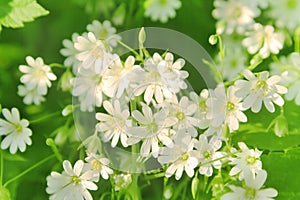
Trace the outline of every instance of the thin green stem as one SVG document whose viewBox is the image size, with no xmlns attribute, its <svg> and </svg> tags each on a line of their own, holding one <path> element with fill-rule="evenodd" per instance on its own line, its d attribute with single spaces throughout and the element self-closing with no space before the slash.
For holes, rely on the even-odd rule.
<svg viewBox="0 0 300 200">
<path fill-rule="evenodd" d="M 161 172 L 156 174 L 146 176 L 145 179 L 146 180 L 150 180 L 163 177 L 165 176 L 165 172 Z"/>
<path fill-rule="evenodd" d="M 55 155 L 52 155 L 40 161 L 34 165 L 30 167 L 21 173 L 14 177 L 8 180 L 4 185 L 4 187 L 6 187 L 11 183 L 15 181 L 25 175 L 41 165 L 45 163 L 55 157 Z"/>
<path fill-rule="evenodd" d="M 45 120 L 52 117 L 59 115 L 61 115 L 61 113 L 59 110 L 58 112 L 52 113 L 50 114 L 37 119 L 33 120 L 30 121 L 30 124 L 37 123 Z"/>
<path fill-rule="evenodd" d="M 118 43 L 122 45 L 124 47 L 130 51 L 135 54 L 136 57 L 139 57 L 139 53 L 137 52 L 133 49 L 121 41 L 118 40 Z"/>
<path fill-rule="evenodd" d="M 219 158 L 206 162 L 199 164 L 198 167 L 204 166 L 209 164 L 213 164 L 211 163 L 221 160 L 230 156 L 235 155 L 235 153 L 232 153 L 228 154 Z M 238 150 L 237 153 L 239 152 Z"/>
<path fill-rule="evenodd" d="M 69 69 L 67 67 L 59 63 L 51 63 L 49 66 L 52 68 L 56 67 L 56 68 Z"/>
</svg>

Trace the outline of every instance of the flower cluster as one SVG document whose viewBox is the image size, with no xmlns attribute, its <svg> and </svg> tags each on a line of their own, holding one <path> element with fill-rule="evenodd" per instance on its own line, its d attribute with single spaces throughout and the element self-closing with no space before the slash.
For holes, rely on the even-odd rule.
<svg viewBox="0 0 300 200">
<path fill-rule="evenodd" d="M 39 57 L 35 59 L 30 56 L 26 56 L 26 61 L 28 65 L 21 65 L 19 66 L 19 70 L 23 73 L 24 73 L 20 79 L 21 83 L 25 84 L 18 87 L 18 94 L 24 98 L 23 100 L 25 104 L 30 104 L 34 103 L 35 105 L 39 105 L 41 102 L 45 100 L 44 95 L 46 95 L 48 90 L 51 86 L 51 81 L 57 80 L 56 79 L 56 75 L 52 73 L 51 68 L 50 66 L 44 64 L 44 63 L 43 59 Z"/>
<path fill-rule="evenodd" d="M 199 176 L 205 180 L 204 187 L 212 191 L 213 198 L 224 200 L 253 199 L 274 199 L 278 194 L 277 189 L 264 187 L 267 176 L 261 157 L 266 152 L 258 146 L 246 144 L 247 140 L 241 137 L 234 137 L 242 132 L 252 117 L 263 110 L 268 114 L 280 110 L 280 115 L 270 123 L 282 132 L 276 136 L 282 137 L 287 128 L 284 116 L 284 100 L 293 101 L 300 106 L 300 21 L 298 15 L 300 4 L 296 0 L 282 1 L 256 0 L 214 0 L 212 15 L 216 20 L 216 33 L 210 37 L 209 42 L 213 45 L 218 44 L 219 51 L 213 61 L 199 58 L 199 62 L 209 65 L 216 84 L 208 87 L 201 85 L 201 91 L 191 91 L 188 81 L 191 75 L 186 60 L 168 50 L 151 51 L 145 48 L 146 33 L 143 27 L 140 31 L 137 51 L 124 42 L 125 38 L 117 34 L 117 29 L 107 20 L 100 22 L 96 20 L 86 26 L 86 32 L 81 34 L 73 33 L 71 40 L 63 40 L 60 54 L 65 57 L 63 64 L 45 64 L 42 58 L 26 57 L 27 65 L 19 65 L 21 74 L 18 92 L 26 105 L 38 105 L 45 100 L 49 89 L 57 77 L 52 71 L 52 67 L 59 67 L 63 71 L 57 86 L 73 98 L 73 108 L 70 102 L 62 111 L 64 125 L 54 130 L 50 137 L 56 135 L 55 139 L 48 138 L 46 144 L 51 147 L 63 168 L 61 173 L 52 171 L 48 177 L 46 191 L 51 200 L 73 199 L 84 200 L 93 200 L 92 191 L 97 191 L 101 184 L 100 180 L 109 180 L 111 184 L 111 199 L 117 194 L 118 199 L 127 198 L 126 192 L 135 199 L 134 194 L 138 189 L 138 172 L 148 175 L 147 162 L 162 168 L 148 172 L 154 177 L 164 177 L 164 195 L 166 199 L 173 195 L 167 180 L 174 177 L 176 182 L 187 177 L 192 179 L 191 193 L 194 199 L 198 199 L 200 187 Z M 8 149 L 12 155 L 19 151 L 24 152 L 27 146 L 32 144 L 29 121 L 21 118 L 18 108 L 2 109 L 0 104 L 0 110 L 3 116 L 0 120 L 0 145 L 2 150 Z M 174 18 L 177 10 L 183 5 L 181 0 L 144 0 L 144 17 L 149 17 L 154 21 L 167 22 L 169 18 Z M 65 161 L 59 151 L 68 139 L 83 150 L 79 156 L 70 156 Z M 83 116 L 90 115 L 94 118 L 82 126 L 89 126 L 87 131 L 80 125 L 76 128 L 71 114 L 78 107 Z M 287 56 L 276 57 L 283 50 L 285 42 L 294 44 L 295 50 Z M 217 178 L 223 179 L 217 183 L 222 186 L 222 190 L 215 193 L 207 183 L 208 179 L 212 186 Z M 121 46 L 130 50 L 121 56 L 117 48 Z M 84 137 L 74 134 L 83 130 Z M 107 148 L 122 152 L 108 152 Z M 124 156 L 129 149 L 130 158 Z M 105 199 L 106 192 L 99 199 Z M 263 19 L 270 21 L 267 25 Z M 92 129 L 93 135 L 88 135 Z M 75 161 L 73 167 L 70 161 Z M 129 168 L 136 164 L 134 169 Z M 280 120 L 284 121 L 278 126 Z"/>
</svg>

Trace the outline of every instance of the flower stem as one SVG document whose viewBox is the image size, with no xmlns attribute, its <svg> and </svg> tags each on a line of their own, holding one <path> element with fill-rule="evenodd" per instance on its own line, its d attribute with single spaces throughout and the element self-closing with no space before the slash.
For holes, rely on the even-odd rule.
<svg viewBox="0 0 300 200">
<path fill-rule="evenodd" d="M 48 115 L 44 116 L 34 120 L 31 120 L 30 123 L 31 124 L 37 123 L 45 120 L 52 117 L 59 115 L 61 115 L 61 113 L 59 110 L 58 112 L 52 113 Z"/>
<path fill-rule="evenodd" d="M 135 54 L 136 57 L 139 57 L 139 53 L 137 52 L 133 49 L 121 41 L 118 41 L 118 43 L 122 45 L 124 47 L 130 51 Z"/>
<path fill-rule="evenodd" d="M 49 65 L 52 69 L 54 67 L 59 68 L 66 69 L 67 67 L 61 64 L 57 63 L 52 63 Z"/>
<path fill-rule="evenodd" d="M 55 155 L 52 155 L 40 161 L 34 165 L 30 167 L 21 173 L 14 177 L 8 180 L 4 185 L 4 187 L 8 187 L 6 186 L 18 179 L 25 175 L 36 168 L 48 161 L 55 157 Z"/>
</svg>

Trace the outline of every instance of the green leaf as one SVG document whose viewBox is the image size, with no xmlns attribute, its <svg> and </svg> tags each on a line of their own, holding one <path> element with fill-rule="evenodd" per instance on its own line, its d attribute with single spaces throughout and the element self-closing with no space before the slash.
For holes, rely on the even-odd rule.
<svg viewBox="0 0 300 200">
<path fill-rule="evenodd" d="M 34 20 L 34 18 L 35 18 L 49 14 L 49 11 L 46 10 L 34 0 L 5 0 L 0 3 L 0 31 L 2 30 L 1 26 L 9 27 L 14 28 L 19 28 L 24 26 L 24 22 L 30 22 Z"/>
<path fill-rule="evenodd" d="M 266 182 L 266 186 L 276 188 L 279 193 L 277 200 L 296 200 L 300 199 L 300 191 L 299 193 L 300 184 L 299 179 L 300 181 L 299 165 L 300 167 L 300 148 L 296 148 L 298 149 L 293 149 L 285 152 L 274 152 L 267 155 L 263 155 L 262 158 L 263 164 L 263 168 L 267 170 L 268 174 L 268 177 Z"/>
</svg>

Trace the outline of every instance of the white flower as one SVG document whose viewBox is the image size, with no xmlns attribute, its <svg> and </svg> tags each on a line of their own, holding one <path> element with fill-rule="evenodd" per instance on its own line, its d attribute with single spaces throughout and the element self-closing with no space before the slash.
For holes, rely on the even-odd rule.
<svg viewBox="0 0 300 200">
<path fill-rule="evenodd" d="M 245 110 L 251 108 L 252 112 L 256 113 L 260 111 L 263 101 L 265 106 L 269 112 L 274 112 L 275 108 L 273 102 L 279 106 L 283 106 L 285 100 L 279 95 L 287 93 L 287 89 L 285 87 L 278 84 L 281 80 L 281 77 L 276 75 L 269 77 L 269 72 L 265 71 L 258 73 L 256 77 L 250 70 L 245 70 L 244 75 L 247 80 L 237 80 L 234 85 L 237 89 L 235 95 L 238 97 L 245 98 L 242 105 Z"/>
<path fill-rule="evenodd" d="M 269 0 L 270 10 L 269 9 L 267 13 L 268 13 L 270 17 L 274 18 L 276 22 L 276 25 L 280 27 L 285 27 L 292 33 L 300 24 L 299 11 L 300 13 L 300 2 L 297 0 L 280 0 L 272 1 L 274 0 Z"/>
<path fill-rule="evenodd" d="M 32 131 L 28 128 L 27 128 L 29 124 L 28 120 L 24 119 L 20 119 L 20 115 L 18 109 L 16 108 L 12 108 L 10 113 L 9 109 L 3 108 L 2 113 L 6 120 L 0 119 L 0 136 L 4 135 L 5 137 L 2 142 L 1 145 L 1 149 L 5 149 L 9 148 L 11 154 L 15 154 L 18 148 L 23 153 L 26 149 L 26 144 L 31 146 L 32 142 L 30 136 L 32 135 Z"/>
<path fill-rule="evenodd" d="M 131 174 L 119 174 L 114 176 L 113 177 L 114 181 L 115 191 L 118 191 L 126 188 L 132 183 L 132 179 Z"/>
<path fill-rule="evenodd" d="M 188 76 L 187 72 L 182 71 L 180 70 L 185 63 L 183 59 L 178 59 L 173 65 L 173 57 L 171 54 L 167 54 L 164 61 L 158 53 L 154 53 L 153 58 L 150 58 L 145 61 L 144 67 L 145 71 L 140 70 L 135 73 L 134 79 L 138 80 L 139 86 L 135 88 L 134 95 L 139 97 L 144 91 L 144 101 L 148 104 L 152 101 L 154 96 L 157 103 L 162 103 L 164 100 L 164 98 L 168 99 L 172 98 L 174 94 L 187 87 L 183 80 Z"/>
<path fill-rule="evenodd" d="M 135 59 L 133 56 L 129 56 L 126 60 L 124 64 L 124 67 L 119 57 L 114 58 L 113 63 L 110 67 L 110 68 L 105 71 L 103 78 L 104 92 L 107 96 L 111 97 L 115 97 L 119 98 L 123 95 L 124 91 L 129 89 L 130 83 L 134 81 L 134 77 L 133 79 L 132 76 L 137 70 L 142 70 L 140 66 L 136 65 L 134 65 Z"/>
<path fill-rule="evenodd" d="M 241 40 L 232 39 L 231 37 L 225 36 L 223 37 L 222 37 L 224 44 L 225 50 L 225 54 L 223 60 L 220 60 L 220 56 L 218 54 L 216 59 L 217 61 L 217 67 L 220 71 L 224 80 L 231 80 L 237 77 L 241 71 L 242 72 L 246 67 L 245 62 L 247 57 L 246 56 L 244 52 L 245 51 L 242 47 L 241 44 Z"/>
<path fill-rule="evenodd" d="M 199 136 L 199 141 L 195 144 L 195 148 L 197 149 L 198 158 L 200 163 L 200 166 L 199 173 L 208 176 L 212 176 L 213 170 L 212 165 L 215 169 L 219 169 L 223 166 L 220 160 L 214 161 L 212 161 L 222 157 L 224 153 L 218 152 L 217 152 L 221 147 L 222 146 L 222 142 L 217 138 L 216 137 L 212 137 L 208 143 L 207 137 L 203 135 Z"/>
<path fill-rule="evenodd" d="M 93 153 L 88 153 L 88 157 L 85 158 L 86 163 L 87 162 L 86 166 L 88 170 L 90 170 L 94 171 L 96 175 L 95 174 L 94 179 L 97 183 L 99 180 L 100 174 L 102 178 L 106 180 L 109 178 L 109 175 L 113 174 L 113 170 L 110 168 L 108 166 L 110 162 L 109 159 Z"/>
<path fill-rule="evenodd" d="M 128 119 L 130 114 L 128 108 L 123 109 L 122 111 L 119 100 L 114 100 L 113 105 L 108 101 L 104 101 L 103 106 L 108 113 L 109 114 L 100 113 L 96 113 L 96 119 L 100 121 L 96 126 L 98 131 L 102 133 L 103 131 L 103 134 L 101 134 L 102 140 L 105 142 L 109 142 L 107 141 L 112 140 L 111 145 L 113 147 L 115 147 L 120 139 L 123 146 L 128 147 L 127 138 L 128 140 L 127 127 L 130 127 L 132 122 Z"/>
<path fill-rule="evenodd" d="M 231 158 L 231 160 L 230 164 L 235 165 L 231 170 L 229 174 L 231 176 L 233 176 L 239 174 L 239 178 L 240 180 L 244 179 L 245 174 L 250 173 L 251 173 L 253 177 L 262 169 L 262 162 L 260 161 L 260 157 L 262 153 L 262 152 L 257 149 L 248 149 L 248 148 L 245 143 L 239 141 L 238 145 L 241 150 L 241 152 L 237 152 L 234 154 L 238 157 L 234 158 Z"/>
<path fill-rule="evenodd" d="M 185 60 L 181 58 L 177 59 L 174 63 L 174 58 L 173 54 L 168 52 L 165 56 L 164 61 L 160 58 L 158 59 L 163 61 L 160 62 L 166 62 L 166 63 L 168 67 L 166 70 L 169 72 L 169 76 L 166 76 L 165 79 L 166 84 L 167 84 L 171 91 L 175 92 L 173 93 L 177 93 L 182 89 L 186 89 L 187 87 L 185 80 L 189 75 L 189 74 L 187 71 L 181 70 L 185 64 Z"/>
<path fill-rule="evenodd" d="M 41 103 L 41 102 L 45 101 L 45 98 L 34 89 L 29 90 L 28 88 L 22 85 L 19 85 L 18 88 L 18 95 L 24 97 L 23 102 L 28 105 L 29 105 L 33 103 L 36 105 L 40 105 Z"/>
<path fill-rule="evenodd" d="M 265 182 L 267 177 L 267 174 L 265 170 L 261 170 L 261 172 L 260 170 L 255 178 L 254 179 L 252 175 L 248 173 L 245 177 L 245 187 L 239 187 L 231 185 L 228 187 L 234 192 L 228 193 L 226 194 L 221 197 L 221 200 L 242 200 L 240 199 L 247 200 L 273 200 L 272 196 L 273 197 L 277 197 L 278 193 L 275 189 L 271 188 L 267 188 L 261 189 L 261 188 Z"/>
<path fill-rule="evenodd" d="M 37 90 L 38 95 L 39 94 L 44 95 L 47 93 L 47 89 L 51 87 L 51 81 L 52 81 L 56 80 L 56 76 L 52 72 L 50 66 L 44 64 L 44 63 L 43 59 L 39 57 L 35 59 L 30 56 L 26 56 L 26 61 L 28 65 L 21 65 L 19 66 L 19 70 L 23 73 L 24 73 L 20 79 L 21 82 L 24 83 L 28 90 L 33 90 L 33 89 Z"/>
<path fill-rule="evenodd" d="M 167 168 L 165 176 L 169 178 L 170 177 L 175 173 L 175 180 L 179 180 L 182 176 L 184 170 L 190 178 L 194 176 L 194 168 L 196 168 L 198 164 L 198 160 L 196 156 L 195 150 L 193 150 L 196 140 L 191 138 L 191 136 L 187 135 L 181 136 L 183 135 L 178 135 L 175 139 L 175 143 L 173 148 L 163 147 L 160 152 L 160 156 L 158 157 L 158 161 L 162 164 L 172 164 Z"/>
<path fill-rule="evenodd" d="M 106 42 L 110 47 L 114 47 L 117 46 L 117 42 L 122 39 L 121 38 L 119 35 L 115 34 L 117 29 L 111 26 L 111 22 L 107 20 L 103 21 L 103 23 L 98 22 L 100 21 L 94 20 L 92 23 L 92 24 L 87 25 L 87 30 L 90 32 L 94 33 L 94 34 L 98 39 Z"/>
<path fill-rule="evenodd" d="M 81 111 L 87 111 L 91 112 L 93 111 L 95 106 L 99 108 L 102 104 L 103 98 L 103 86 L 103 75 L 101 72 L 97 72 L 94 68 L 90 69 L 85 69 L 81 67 L 78 72 L 77 76 L 72 80 L 74 86 L 72 91 L 72 95 L 78 97 L 79 97 L 79 99 Z M 107 56 L 111 61 L 108 62 L 111 62 L 115 58 L 115 55 L 109 54 Z"/>
<path fill-rule="evenodd" d="M 213 97 L 211 98 L 207 101 L 207 105 L 209 109 L 209 111 L 207 114 L 208 119 L 211 119 L 211 123 L 213 127 L 218 127 L 222 125 L 224 122 L 229 128 L 230 132 L 232 132 L 239 129 L 239 122 L 247 122 L 247 118 L 246 115 L 241 111 L 243 110 L 241 101 L 242 99 L 237 97 L 235 94 L 236 88 L 232 86 L 231 86 L 227 89 L 227 93 L 226 95 L 224 85 L 220 84 L 216 88 L 213 93 Z"/>
<path fill-rule="evenodd" d="M 180 0 L 147 0 L 144 5 L 145 5 L 145 16 L 151 18 L 151 20 L 155 21 L 159 20 L 163 23 L 166 23 L 168 20 L 168 18 L 173 18 L 177 15 L 176 14 L 175 10 L 180 8 L 181 7 L 181 3 Z"/>
<path fill-rule="evenodd" d="M 283 48 L 284 40 L 284 36 L 282 33 L 278 32 L 274 32 L 274 27 L 270 25 L 263 27 L 261 24 L 257 23 L 253 25 L 253 31 L 249 33 L 247 38 L 244 39 L 242 43 L 247 49 L 250 54 L 254 54 L 258 52 L 262 58 L 266 58 L 269 57 L 270 53 L 277 54 L 278 54 L 281 49 Z"/>
<path fill-rule="evenodd" d="M 63 40 L 63 44 L 64 48 L 60 50 L 61 55 L 62 55 L 67 58 L 64 60 L 64 64 L 66 67 L 70 67 L 71 66 L 73 70 L 72 70 L 74 74 L 77 74 L 78 68 L 81 62 L 76 58 L 76 55 L 80 52 L 74 47 L 74 43 L 78 42 L 77 41 L 77 37 L 80 36 L 76 33 L 73 33 L 72 36 L 72 40 L 65 39 Z"/>
<path fill-rule="evenodd" d="M 135 109 L 132 113 L 132 116 L 139 122 L 140 126 L 138 127 L 133 127 L 129 129 L 131 137 L 129 140 L 131 140 L 131 143 L 136 143 L 143 139 L 141 147 L 140 153 L 142 157 L 147 157 L 151 153 L 153 157 L 157 158 L 159 151 L 159 142 L 160 142 L 168 147 L 173 147 L 173 142 L 167 134 L 168 131 L 163 130 L 168 129 L 177 122 L 175 118 L 167 117 L 167 112 L 163 109 L 154 114 L 149 106 L 143 104 L 142 108 L 143 114 L 139 111 Z"/>
<path fill-rule="evenodd" d="M 163 108 L 169 110 L 169 116 L 175 117 L 177 119 L 177 123 L 173 126 L 174 130 L 179 134 L 183 134 L 187 133 L 191 135 L 192 137 L 196 137 L 198 135 L 197 128 L 198 127 L 200 123 L 198 118 L 194 117 L 194 114 L 197 112 L 198 108 L 197 104 L 194 103 L 190 101 L 189 100 L 187 96 L 182 96 L 179 102 L 178 102 L 177 98 L 173 100 L 175 100 L 176 101 Z"/>
<path fill-rule="evenodd" d="M 221 0 L 215 0 L 214 3 L 215 8 L 212 13 L 213 17 L 220 21 L 217 24 L 217 33 L 221 34 L 222 33 L 230 34 L 234 32 L 235 31 L 241 34 L 245 32 L 248 28 L 248 27 L 254 23 L 254 18 L 258 17 L 260 15 L 260 11 L 257 7 L 250 4 L 246 1 L 242 0 L 227 0 L 229 1 Z"/>
<path fill-rule="evenodd" d="M 83 34 L 83 36 L 78 36 L 77 38 L 77 42 L 75 42 L 74 46 L 79 52 L 76 56 L 77 59 L 82 62 L 81 64 L 84 69 L 91 69 L 95 70 L 99 74 L 103 75 L 104 71 L 107 69 L 110 64 L 111 60 L 109 55 L 105 48 L 104 43 L 100 40 L 96 39 L 95 35 L 91 32 L 89 32 L 86 38 Z"/>
<path fill-rule="evenodd" d="M 291 100 L 295 99 L 295 103 L 300 106 L 300 89 L 299 91 L 300 85 L 300 54 L 296 52 L 292 52 L 288 57 L 281 57 L 279 62 L 271 63 L 270 67 L 271 71 L 271 74 L 276 75 L 281 75 L 282 81 L 279 83 L 281 83 L 288 88 L 288 92 L 285 96 L 287 100 Z"/>
<path fill-rule="evenodd" d="M 208 106 L 207 108 L 206 102 L 209 97 L 209 92 L 207 89 L 203 89 L 199 95 L 198 96 L 195 92 L 191 92 L 190 95 L 191 101 L 197 105 L 198 105 L 198 110 L 195 112 L 194 117 L 200 120 L 199 121 L 198 127 L 202 129 L 208 128 L 210 121 L 206 116 L 208 111 Z"/>
<path fill-rule="evenodd" d="M 49 200 L 72 200 L 70 199 L 77 200 L 91 200 L 93 199 L 91 195 L 88 190 L 96 190 L 98 189 L 97 185 L 90 179 L 93 179 L 94 172 L 90 170 L 88 171 L 83 171 L 84 163 L 82 160 L 78 160 L 75 164 L 73 169 L 69 161 L 65 160 L 63 164 L 64 171 L 61 174 L 56 172 L 51 172 L 51 175 L 47 177 L 47 185 L 46 192 L 51 195 Z"/>
</svg>

